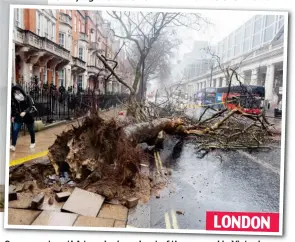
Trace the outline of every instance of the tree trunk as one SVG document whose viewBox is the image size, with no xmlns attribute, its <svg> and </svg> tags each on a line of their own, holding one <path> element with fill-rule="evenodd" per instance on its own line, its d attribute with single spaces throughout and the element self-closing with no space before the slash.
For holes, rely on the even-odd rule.
<svg viewBox="0 0 295 242">
<path fill-rule="evenodd" d="M 127 112 L 127 116 L 132 116 L 136 118 L 137 118 L 138 107 L 137 98 L 136 99 L 137 95 L 138 86 L 140 79 L 141 75 L 141 71 L 140 70 L 142 61 L 140 60 L 137 65 L 136 68 L 135 77 L 133 82 L 133 86 L 132 86 L 135 91 L 135 93 L 130 93 L 129 100 L 129 106 Z"/>
</svg>

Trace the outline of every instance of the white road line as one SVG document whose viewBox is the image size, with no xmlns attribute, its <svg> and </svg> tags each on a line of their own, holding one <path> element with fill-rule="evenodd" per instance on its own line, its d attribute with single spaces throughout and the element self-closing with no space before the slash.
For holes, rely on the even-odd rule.
<svg viewBox="0 0 295 242">
<path fill-rule="evenodd" d="M 166 229 L 171 229 L 170 218 L 169 219 L 169 215 L 166 211 L 165 215 L 165 219 Z"/>
<path fill-rule="evenodd" d="M 280 175 L 280 170 L 277 168 L 271 165 L 266 162 L 263 161 L 244 151 L 238 150 L 238 154 L 239 152 L 240 154 L 245 156 L 251 160 L 252 161 L 259 164 L 264 167 L 279 175 Z"/>
<path fill-rule="evenodd" d="M 173 209 L 171 212 L 172 220 L 172 224 L 174 229 L 178 229 L 178 227 L 179 229 L 178 224 L 175 211 Z"/>
</svg>

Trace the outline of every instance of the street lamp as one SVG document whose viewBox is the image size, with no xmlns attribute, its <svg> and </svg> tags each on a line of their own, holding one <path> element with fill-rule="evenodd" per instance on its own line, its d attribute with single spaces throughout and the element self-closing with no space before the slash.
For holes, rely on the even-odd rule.
<svg viewBox="0 0 295 242">
<path fill-rule="evenodd" d="M 142 65 L 142 69 L 141 84 L 141 102 L 143 98 L 144 88 L 144 72 L 145 64 L 145 60 L 144 58 Z M 145 39 L 144 37 L 144 41 L 143 44 L 144 42 L 143 47 L 144 49 L 143 50 L 145 51 Z"/>
</svg>

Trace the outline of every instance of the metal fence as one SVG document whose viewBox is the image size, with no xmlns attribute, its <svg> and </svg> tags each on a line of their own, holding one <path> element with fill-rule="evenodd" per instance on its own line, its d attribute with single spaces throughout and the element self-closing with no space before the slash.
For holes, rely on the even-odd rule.
<svg viewBox="0 0 295 242">
<path fill-rule="evenodd" d="M 44 91 L 40 92 L 31 92 L 30 95 L 34 100 L 37 111 L 35 114 L 35 120 L 41 120 L 46 123 L 51 123 L 55 121 L 62 120 L 68 120 L 82 116 L 86 114 L 90 109 L 92 105 L 96 105 L 101 110 L 106 110 L 119 105 L 126 102 L 129 96 L 125 94 L 110 94 L 106 95 L 102 94 L 92 94 L 88 92 L 77 93 L 77 94 L 66 92 L 60 92 L 57 90 L 50 90 Z"/>
<path fill-rule="evenodd" d="M 91 90 L 83 90 L 76 93 L 72 91 L 67 91 L 63 88 L 56 89 L 53 85 L 46 87 L 42 87 L 42 89 L 39 85 L 32 83 L 22 84 L 23 88 L 27 94 L 31 96 L 35 104 L 37 110 L 34 114 L 35 120 L 42 120 L 46 124 L 52 123 L 58 121 L 65 120 L 69 120 L 74 119 L 86 115 L 91 108 L 93 104 L 96 105 L 99 110 L 107 110 L 111 108 L 116 107 L 127 101 L 129 96 L 128 94 L 101 94 L 95 93 Z M 22 131 L 25 132 L 25 127 L 26 126 L 22 127 Z"/>
</svg>

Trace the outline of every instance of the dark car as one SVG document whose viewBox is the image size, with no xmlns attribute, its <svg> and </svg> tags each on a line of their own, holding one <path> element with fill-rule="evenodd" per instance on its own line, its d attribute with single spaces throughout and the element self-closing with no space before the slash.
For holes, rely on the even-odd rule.
<svg viewBox="0 0 295 242">
<path fill-rule="evenodd" d="M 282 115 L 282 101 L 280 101 L 277 108 L 274 109 L 274 117 L 281 117 Z"/>
</svg>

